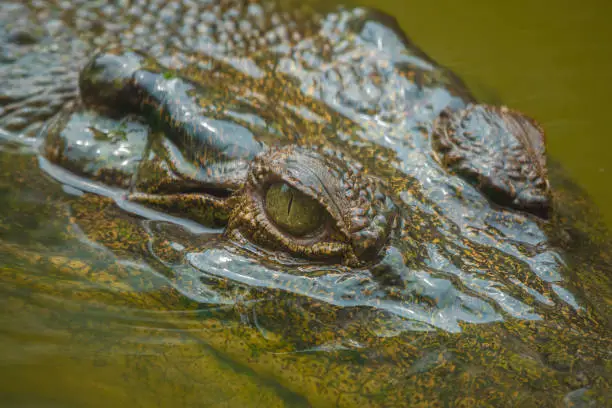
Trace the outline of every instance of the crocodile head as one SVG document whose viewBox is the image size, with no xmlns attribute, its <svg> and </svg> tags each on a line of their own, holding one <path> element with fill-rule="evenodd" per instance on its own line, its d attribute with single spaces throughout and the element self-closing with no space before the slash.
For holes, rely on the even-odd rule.
<svg viewBox="0 0 612 408">
<path fill-rule="evenodd" d="M 479 104 L 457 77 L 430 59 L 404 35 L 392 18 L 370 10 L 323 7 L 284 14 L 282 3 L 266 2 L 194 11 L 196 35 L 169 34 L 163 43 L 127 18 L 119 22 L 121 36 L 115 37 L 116 27 L 100 28 L 100 37 L 93 36 L 84 21 L 62 25 L 60 32 L 26 44 L 13 43 L 15 59 L 3 67 L 17 73 L 23 65 L 25 78 L 44 87 L 41 95 L 33 87 L 18 88 L 13 111 L 6 110 L 0 121 L 14 120 L 12 130 L 28 134 L 36 123 L 45 123 L 36 130 L 42 143 L 41 163 L 50 174 L 80 189 L 112 197 L 121 207 L 148 217 L 180 223 L 189 218 L 211 235 L 184 258 L 198 268 L 296 290 L 293 278 L 307 271 L 319 274 L 329 271 L 364 278 L 338 298 L 329 274 L 317 282 L 318 291 L 327 286 L 326 300 L 363 296 L 357 305 L 373 301 L 369 294 L 376 287 L 378 299 L 393 299 L 398 286 L 403 300 L 413 297 L 414 285 L 408 282 L 423 271 L 454 275 L 469 280 L 475 272 L 514 288 L 516 279 L 538 293 L 550 294 L 548 280 L 560 266 L 545 229 L 551 206 L 542 130 L 535 121 L 512 109 Z M 497 314 L 470 313 L 458 317 L 453 304 L 437 305 L 456 319 L 486 320 Z M 31 62 L 34 54 L 48 62 L 49 72 Z M 37 107 L 37 98 L 51 98 L 48 112 Z M 29 113 L 37 113 L 26 129 L 18 126 Z M 453 288 L 455 301 L 465 303 L 464 294 Z M 420 293 L 427 293 L 429 278 L 422 278 Z M 514 302 L 519 316 L 528 308 Z M 56 46 L 44 46 L 50 37 Z M 282 284 L 275 278 L 284 272 Z M 313 287 L 301 291 L 312 295 Z M 432 299 L 446 298 L 430 293 Z"/>
</svg>

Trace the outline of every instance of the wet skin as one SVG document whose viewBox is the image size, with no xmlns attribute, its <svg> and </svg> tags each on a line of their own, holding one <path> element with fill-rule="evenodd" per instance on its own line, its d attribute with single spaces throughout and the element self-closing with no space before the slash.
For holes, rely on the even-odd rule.
<svg viewBox="0 0 612 408">
<path fill-rule="evenodd" d="M 227 235 L 240 239 L 239 234 L 264 247 L 311 259 L 339 261 L 355 266 L 374 257 L 386 242 L 396 214 L 394 203 L 381 192 L 381 183 L 335 157 L 307 148 L 291 145 L 267 149 L 249 129 L 231 121 L 216 119 L 201 115 L 203 102 L 198 100 L 198 87 L 184 79 L 167 74 L 158 66 L 147 67 L 145 58 L 134 53 L 97 55 L 81 72 L 79 83 L 82 102 L 89 108 L 120 118 L 129 113 L 141 115 L 162 131 L 164 136 L 146 143 L 144 151 L 130 150 L 140 156 L 138 167 L 125 171 L 115 168 L 110 178 L 105 174 L 108 169 L 102 164 L 97 170 L 106 183 L 129 187 L 128 200 L 149 205 L 214 226 L 221 225 L 228 219 Z M 44 152 L 47 158 L 70 169 L 82 170 L 90 164 L 78 149 L 82 133 L 91 132 L 91 122 L 83 123 L 82 114 L 91 115 L 90 111 L 70 106 L 42 131 L 45 138 Z M 270 199 L 273 194 L 280 196 L 276 201 Z M 98 149 L 95 144 L 87 150 Z"/>
<path fill-rule="evenodd" d="M 219 61 L 205 61 L 213 66 L 209 69 L 175 68 L 140 50 L 111 45 L 95 52 L 78 74 L 78 97 L 67 103 L 39 134 L 44 139 L 43 154 L 47 159 L 85 177 L 127 190 L 127 199 L 212 226 L 227 226 L 226 237 L 250 242 L 265 249 L 284 252 L 294 257 L 357 266 L 376 260 L 398 227 L 398 211 L 387 179 L 371 173 L 349 148 L 325 142 L 331 137 L 317 132 L 344 132 L 333 125 L 352 126 L 339 112 L 322 111 L 326 119 L 299 118 L 304 127 L 296 132 L 286 127 L 277 103 L 287 109 L 293 101 L 274 100 L 270 82 L 296 95 L 302 109 L 322 110 L 314 92 L 304 89 L 305 82 L 295 88 L 292 69 L 278 73 L 278 59 L 286 64 L 300 62 L 277 54 L 275 47 L 265 46 L 254 51 L 244 43 L 237 71 Z M 369 60 L 363 68 L 357 58 L 345 68 L 366 70 L 353 78 L 341 77 L 319 85 L 321 93 L 334 86 L 359 92 L 384 91 L 368 104 L 366 95 L 338 95 L 339 99 L 351 97 L 355 111 L 380 121 L 386 102 L 396 117 L 389 124 L 399 123 L 431 140 L 430 148 L 420 149 L 452 177 L 463 177 L 496 204 L 524 210 L 546 218 L 550 209 L 550 193 L 548 185 L 543 130 L 530 118 L 505 108 L 476 104 L 458 79 L 429 60 L 398 31 L 392 19 L 366 10 L 346 10 L 349 26 L 327 39 L 330 50 L 352 43 L 356 54 L 365 53 Z M 267 200 L 268 190 L 275 185 L 283 200 Z M 370 70 L 370 65 L 389 65 L 387 74 Z M 393 82 L 404 82 L 402 92 L 386 89 Z M 374 48 L 360 44 L 366 36 L 371 44 L 383 44 Z M 300 38 L 309 34 L 298 30 L 289 35 Z M 320 55 L 333 67 L 333 55 Z M 323 145 L 312 144 L 312 139 L 324 137 Z M 321 68 L 324 78 L 330 74 L 326 68 Z M 248 29 L 238 36 L 250 36 Z M 352 128 L 348 137 L 360 131 Z M 410 133 L 398 137 L 410 140 Z M 227 59 L 234 53 L 226 51 Z"/>
<path fill-rule="evenodd" d="M 405 285 L 408 271 L 439 269 L 447 273 L 481 273 L 518 291 L 515 281 L 549 297 L 560 266 L 556 240 L 563 239 L 565 232 L 546 222 L 554 203 L 548 181 L 543 131 L 534 120 L 509 108 L 478 104 L 459 78 L 430 59 L 407 38 L 392 18 L 372 10 L 280 3 L 185 6 L 170 1 L 163 21 L 147 20 L 149 25 L 172 28 L 177 15 L 190 16 L 180 32 L 152 35 L 138 17 L 138 5 L 127 11 L 110 7 L 104 12 L 119 13 L 120 26 L 97 27 L 82 5 L 74 19 L 61 9 L 14 6 L 15 16 L 51 15 L 46 34 L 23 22 L 8 25 L 3 34 L 10 57 L 3 67 L 16 86 L 4 92 L 5 107 L 0 126 L 39 138 L 42 167 L 60 181 L 82 190 L 110 196 L 124 209 L 129 202 L 218 229 L 206 231 L 217 235 L 201 248 L 220 248 L 246 257 L 256 271 L 259 264 L 274 269 L 306 265 L 319 268 L 326 264 L 350 274 L 371 273 L 389 297 L 393 289 L 386 281 Z M 161 216 L 128 207 L 146 218 Z M 23 87 L 24 78 L 34 85 Z"/>
<path fill-rule="evenodd" d="M 388 378 L 373 387 L 401 406 L 414 389 L 441 404 L 439 386 L 453 382 L 456 393 L 492 395 L 493 401 L 510 406 L 526 401 L 536 406 L 553 388 L 556 400 L 584 388 L 606 389 L 606 371 L 595 363 L 604 360 L 609 343 L 602 318 L 610 308 L 595 296 L 581 296 L 583 308 L 575 307 L 564 276 L 592 276 L 585 285 L 589 294 L 597 293 L 607 271 L 589 260 L 606 252 L 559 221 L 568 217 L 578 226 L 586 209 L 575 190 L 549 188 L 543 132 L 534 120 L 511 109 L 478 103 L 457 77 L 434 62 L 408 40 L 392 19 L 374 11 L 315 4 L 313 8 L 279 4 L 195 5 L 186 1 L 151 4 L 134 2 L 128 10 L 112 7 L 31 2 L 3 10 L 17 23 L 2 26 L 2 77 L 10 84 L 1 88 L 0 128 L 15 134 L 40 138 L 40 166 L 60 181 L 88 193 L 72 202 L 73 216 L 88 238 L 124 256 L 155 256 L 169 270 L 187 265 L 224 278 L 210 285 L 221 294 L 229 286 L 254 282 L 272 290 L 248 292 L 249 299 L 274 299 L 256 305 L 260 318 L 291 345 L 319 346 L 329 339 L 357 338 L 365 346 L 362 358 L 376 362 L 376 376 Z M 192 236 L 175 225 L 151 231 L 150 225 L 112 205 L 129 202 L 215 228 Z M 362 327 L 390 322 L 387 312 L 440 329 L 430 339 L 412 326 L 402 336 L 385 342 Z M 336 368 L 297 362 L 291 372 L 307 379 L 325 378 L 328 385 L 336 381 Z M 457 366 L 420 372 L 421 350 L 430 350 L 434 361 L 459 358 Z M 472 373 L 485 373 L 499 395 L 487 394 L 487 385 L 469 381 Z M 162 306 L 180 309 L 182 298 L 173 292 Z M 263 359 L 253 358 L 255 370 L 276 370 Z M 181 287 L 181 293 L 204 304 L 196 289 Z M 210 336 L 207 341 L 239 347 L 242 343 Z M 372 401 L 367 392 L 346 393 L 357 401 Z M 567 272 L 563 260 L 572 255 L 579 266 Z M 571 240 L 584 242 L 584 248 L 570 255 Z M 145 308 L 151 305 L 137 294 L 134 302 Z M 322 406 L 331 401 L 313 391 Z M 397 377 L 403 386 L 379 386 L 392 383 Z M 293 388 L 308 381 L 287 381 Z"/>
</svg>

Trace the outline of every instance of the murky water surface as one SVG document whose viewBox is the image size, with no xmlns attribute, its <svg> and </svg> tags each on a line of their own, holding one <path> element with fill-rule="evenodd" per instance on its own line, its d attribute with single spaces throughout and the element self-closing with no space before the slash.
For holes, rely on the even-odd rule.
<svg viewBox="0 0 612 408">
<path fill-rule="evenodd" d="M 149 220 L 138 218 L 111 192 L 87 185 L 32 154 L 32 149 L 6 140 L 0 144 L 0 407 L 212 406 L 217 407 L 304 406 L 605 406 L 610 396 L 610 312 L 612 264 L 610 240 L 600 214 L 612 221 L 611 195 L 605 186 L 612 145 L 606 135 L 605 108 L 612 70 L 604 15 L 595 3 L 501 2 L 409 2 L 383 3 L 381 7 L 396 16 L 407 33 L 432 56 L 461 75 L 480 98 L 495 103 L 506 103 L 536 116 L 547 129 L 551 154 L 580 186 L 570 183 L 556 164 L 552 163 L 557 199 L 569 202 L 562 218 L 547 226 L 522 215 L 493 211 L 478 194 L 461 199 L 476 205 L 460 213 L 444 213 L 437 228 L 443 238 L 466 238 L 452 253 L 432 239 L 414 251 L 423 260 L 417 270 L 395 246 L 387 250 L 382 263 L 395 272 L 391 282 L 378 279 L 368 269 L 349 274 L 342 267 L 302 265 L 280 268 L 257 262 L 221 243 L 215 230 L 197 230 L 147 213 Z M 499 270 L 482 270 L 460 259 L 476 259 L 474 248 L 495 247 L 500 261 Z M 416 198 L 407 191 L 398 194 L 407 207 L 421 210 Z M 402 170 L 415 173 L 431 170 L 408 160 Z M 493 226 L 489 230 L 470 228 L 474 220 Z M 423 187 L 423 194 L 435 200 L 437 191 Z M 583 188 L 591 194 L 597 206 L 591 202 Z M 110 199 L 88 193 L 92 189 Z"/>
</svg>

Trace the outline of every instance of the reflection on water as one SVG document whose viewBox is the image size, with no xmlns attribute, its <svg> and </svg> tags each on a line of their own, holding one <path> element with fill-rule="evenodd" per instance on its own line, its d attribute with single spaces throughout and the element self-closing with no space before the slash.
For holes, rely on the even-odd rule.
<svg viewBox="0 0 612 408">
<path fill-rule="evenodd" d="M 342 307 L 366 306 L 397 315 L 417 323 L 408 322 L 403 327 L 409 330 L 414 324 L 419 331 L 428 325 L 453 332 L 460 330 L 458 322 L 485 323 L 502 319 L 492 307 L 483 301 L 457 291 L 448 280 L 434 278 L 427 273 L 410 271 L 404 266 L 402 256 L 392 247 L 382 263 L 397 268 L 392 272 L 403 282 L 402 286 L 379 285 L 368 271 L 360 271 L 350 274 L 340 271 L 322 274 L 320 270 L 313 270 L 320 276 L 310 278 L 308 268 L 299 271 L 269 269 L 247 258 L 216 249 L 188 255 L 187 259 L 190 264 L 202 272 L 202 280 L 210 276 L 230 279 L 250 286 L 274 288 L 292 292 Z"/>
<path fill-rule="evenodd" d="M 391 246 L 380 266 L 383 272 L 364 270 L 348 276 L 340 269 L 299 265 L 281 270 L 270 265 L 254 264 L 249 256 L 207 234 L 196 234 L 165 220 L 141 222 L 107 200 L 91 195 L 69 195 L 37 169 L 34 156 L 2 152 L 0 185 L 2 213 L 0 217 L 1 293 L 0 359 L 3 379 L 0 391 L 7 406 L 105 406 L 109 404 L 153 406 L 328 406 L 330 399 L 351 407 L 379 401 L 399 407 L 416 395 L 428 400 L 470 401 L 486 395 L 501 404 L 535 404 L 551 388 L 568 402 L 592 398 L 590 388 L 598 395 L 606 388 L 602 363 L 610 345 L 590 307 L 587 314 L 576 314 L 573 308 L 585 306 L 562 287 L 551 292 L 528 286 L 520 276 L 508 278 L 513 284 L 494 282 L 485 274 L 456 268 L 434 245 L 427 246 L 428 270 L 409 270 L 398 251 Z M 557 258 L 544 251 L 532 257 L 534 276 L 549 282 L 565 283 Z M 117 230 L 103 230 L 83 217 L 93 210 L 119 221 Z M 438 381 L 454 386 L 447 391 L 435 386 Z M 528 234 L 538 243 L 538 230 Z M 127 239 L 136 233 L 141 239 Z"/>
<path fill-rule="evenodd" d="M 172 292 L 167 278 L 156 274 L 144 260 L 119 258 L 103 246 L 89 240 L 71 221 L 71 210 L 61 189 L 39 173 L 33 184 L 24 185 L 24 177 L 34 166 L 33 157 L 2 154 L 1 190 L 0 249 L 2 263 L 0 271 L 1 314 L 0 355 L 2 378 L 2 406 L 179 406 L 251 406 L 254 401 L 263 406 L 303 405 L 303 399 L 267 380 L 254 375 L 250 368 L 217 351 L 231 330 L 240 328 L 232 319 L 232 310 L 219 305 L 198 309 L 197 304 Z M 218 344 L 208 345 L 199 339 L 213 332 Z"/>
</svg>

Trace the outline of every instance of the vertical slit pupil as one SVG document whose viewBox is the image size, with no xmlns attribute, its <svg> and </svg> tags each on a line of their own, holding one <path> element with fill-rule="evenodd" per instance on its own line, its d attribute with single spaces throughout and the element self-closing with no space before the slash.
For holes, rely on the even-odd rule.
<svg viewBox="0 0 612 408">
<path fill-rule="evenodd" d="M 289 191 L 290 196 L 289 199 L 287 211 L 288 216 L 289 215 L 291 210 L 293 200 L 294 196 L 293 192 L 291 191 Z"/>
</svg>

